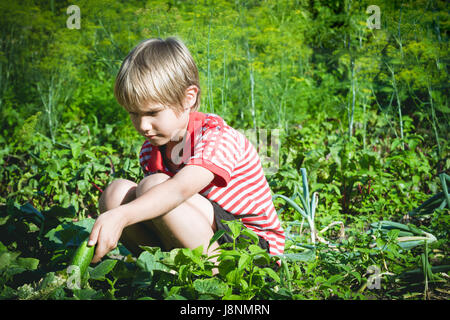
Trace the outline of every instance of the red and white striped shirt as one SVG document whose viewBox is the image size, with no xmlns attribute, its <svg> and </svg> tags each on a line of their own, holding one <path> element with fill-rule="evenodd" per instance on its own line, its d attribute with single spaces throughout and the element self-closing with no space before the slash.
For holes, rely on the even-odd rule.
<svg viewBox="0 0 450 320">
<path fill-rule="evenodd" d="M 246 227 L 268 241 L 270 254 L 275 255 L 284 253 L 285 236 L 272 201 L 271 191 L 264 174 L 258 153 L 245 136 L 238 131 L 227 125 L 223 119 L 217 115 L 194 112 L 190 114 L 186 138 L 182 143 L 183 148 L 182 165 L 198 165 L 206 168 L 214 174 L 214 180 L 199 193 L 220 205 L 223 209 L 238 217 Z M 177 172 L 172 172 L 165 165 L 159 148 L 145 141 L 140 151 L 139 160 L 145 176 L 158 172 L 162 172 L 173 177 Z"/>
</svg>

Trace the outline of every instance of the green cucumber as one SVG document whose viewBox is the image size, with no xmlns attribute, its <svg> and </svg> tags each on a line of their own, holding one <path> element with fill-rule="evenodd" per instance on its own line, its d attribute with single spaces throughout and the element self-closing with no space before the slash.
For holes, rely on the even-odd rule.
<svg viewBox="0 0 450 320">
<path fill-rule="evenodd" d="M 76 251 L 74 255 L 72 260 L 71 265 L 78 266 L 80 270 L 80 277 L 83 278 L 92 259 L 94 254 L 95 248 L 95 246 L 88 246 L 88 240 L 90 239 L 85 239 L 80 245 Z"/>
</svg>

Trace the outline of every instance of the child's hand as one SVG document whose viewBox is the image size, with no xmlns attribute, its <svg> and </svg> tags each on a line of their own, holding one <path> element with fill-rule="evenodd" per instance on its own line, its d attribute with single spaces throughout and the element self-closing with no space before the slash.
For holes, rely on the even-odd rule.
<svg viewBox="0 0 450 320">
<path fill-rule="evenodd" d="M 112 210 L 107 211 L 100 215 L 95 222 L 90 235 L 88 245 L 92 246 L 97 244 L 95 253 L 93 258 L 91 262 L 96 263 L 100 261 L 102 257 L 112 250 L 116 247 L 121 236 L 123 230 L 125 226 L 125 213 L 116 208 Z"/>
</svg>

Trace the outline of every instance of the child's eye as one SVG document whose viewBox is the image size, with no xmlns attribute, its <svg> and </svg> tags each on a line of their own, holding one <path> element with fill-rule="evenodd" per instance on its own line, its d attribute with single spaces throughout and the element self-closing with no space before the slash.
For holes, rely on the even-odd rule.
<svg viewBox="0 0 450 320">
<path fill-rule="evenodd" d="M 145 115 L 148 116 L 156 116 L 157 115 L 159 111 L 152 111 L 150 112 L 146 112 Z"/>
</svg>

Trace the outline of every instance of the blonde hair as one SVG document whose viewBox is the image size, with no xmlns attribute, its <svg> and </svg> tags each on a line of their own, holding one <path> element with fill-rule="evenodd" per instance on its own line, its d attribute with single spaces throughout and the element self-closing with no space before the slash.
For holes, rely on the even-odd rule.
<svg viewBox="0 0 450 320">
<path fill-rule="evenodd" d="M 165 40 L 159 38 L 147 39 L 138 44 L 126 57 L 121 66 L 116 78 L 114 90 L 114 94 L 118 102 L 128 111 L 134 111 L 142 109 L 149 103 L 158 103 L 173 109 L 178 114 L 182 112 L 183 108 L 183 102 L 186 95 L 186 89 L 194 84 L 198 88 L 197 99 L 192 110 L 197 110 L 199 106 L 200 96 L 200 89 L 198 71 L 197 67 L 187 47 L 179 40 L 171 36 Z"/>
</svg>

